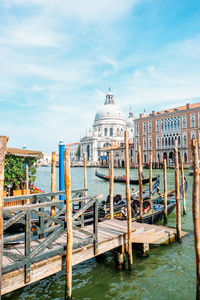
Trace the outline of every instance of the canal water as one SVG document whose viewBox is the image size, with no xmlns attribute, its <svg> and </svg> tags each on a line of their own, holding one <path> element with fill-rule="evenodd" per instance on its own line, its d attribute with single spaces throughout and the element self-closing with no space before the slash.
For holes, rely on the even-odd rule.
<svg viewBox="0 0 200 300">
<path fill-rule="evenodd" d="M 182 243 L 158 246 L 151 247 L 149 255 L 145 257 L 137 257 L 134 252 L 134 271 L 131 273 L 126 269 L 118 271 L 115 266 L 112 252 L 107 253 L 98 259 L 92 259 L 73 268 L 73 300 L 101 300 L 105 299 L 120 300 L 168 300 L 174 299 L 179 300 L 195 299 L 195 260 L 193 236 L 192 209 L 192 178 L 187 170 L 185 170 L 185 176 L 188 182 L 189 188 L 186 194 L 187 210 L 187 215 L 182 218 L 182 229 L 189 232 L 187 236 L 183 238 Z M 28 300 L 57 299 L 64 299 L 65 281 L 65 276 L 64 271 L 60 273 L 4 296 L 2 300 L 9 299 L 24 299 Z M 107 195 L 109 190 L 109 184 L 95 177 L 95 168 L 87 168 L 89 195 L 103 194 L 104 199 Z M 50 191 L 50 187 L 51 169 L 47 167 L 38 168 L 37 175 L 36 186 L 46 192 Z M 83 187 L 83 168 L 72 168 L 71 173 L 72 189 Z M 125 196 L 125 184 L 114 183 L 114 194 L 120 193 Z M 174 188 L 174 170 L 168 170 L 168 189 Z M 176 227 L 175 210 L 168 218 L 168 225 Z M 162 170 L 153 170 L 153 175 L 160 174 L 161 186 L 160 190 L 163 191 L 163 181 Z M 115 175 L 123 175 L 126 171 L 122 169 L 115 169 Z M 137 170 L 131 169 L 131 177 L 137 178 Z M 101 169 L 101 173 L 108 174 L 108 169 Z M 148 170 L 144 170 L 144 174 L 148 176 Z M 137 185 L 134 190 L 138 190 Z M 58 168 L 57 170 L 57 179 L 58 177 Z"/>
</svg>

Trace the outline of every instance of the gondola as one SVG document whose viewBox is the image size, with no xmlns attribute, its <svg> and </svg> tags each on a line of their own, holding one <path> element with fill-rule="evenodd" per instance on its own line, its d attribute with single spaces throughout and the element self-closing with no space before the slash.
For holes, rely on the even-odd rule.
<svg viewBox="0 0 200 300">
<path fill-rule="evenodd" d="M 124 176 L 115 176 L 114 178 L 114 182 L 119 183 L 126 183 L 126 177 Z M 106 181 L 109 181 L 109 176 L 107 175 L 102 174 L 96 171 L 95 174 L 95 176 Z M 138 185 L 139 183 L 139 179 L 130 179 L 130 184 L 133 184 Z M 149 183 L 149 178 L 142 178 L 142 184 L 146 184 Z M 153 177 L 152 178 L 152 182 L 156 181 L 157 180 L 157 176 Z"/>
<path fill-rule="evenodd" d="M 155 193 L 159 187 L 160 183 L 160 177 L 161 176 L 157 175 L 156 183 L 155 181 L 154 184 L 152 186 L 152 195 L 155 194 Z M 139 199 L 139 190 L 138 192 L 134 192 L 134 189 L 132 188 L 131 200 L 134 200 Z M 144 200 L 149 198 L 150 197 L 149 192 L 149 187 L 147 187 L 147 188 L 143 190 L 143 198 Z"/>
<path fill-rule="evenodd" d="M 163 219 L 164 213 L 164 195 L 159 195 L 155 197 L 155 198 L 147 200 L 144 201 L 143 214 L 143 222 L 146 223 L 150 224 L 154 224 L 158 222 Z M 167 214 L 169 215 L 174 209 L 176 205 L 175 194 L 175 188 L 167 193 Z M 126 219 L 126 203 L 122 204 L 121 202 L 120 205 L 115 205 L 114 208 L 114 217 L 118 219 Z M 135 200 L 131 202 L 132 216 L 132 221 L 140 221 L 139 210 L 139 201 Z M 185 192 L 186 192 L 188 188 L 188 184 L 186 178 L 184 180 L 185 188 Z M 104 218 L 109 219 L 109 216 L 110 218 L 109 211 L 105 214 Z M 136 201 L 138 202 L 137 205 L 137 212 L 136 210 L 134 206 L 134 205 Z M 180 195 L 182 195 L 182 185 L 180 185 Z"/>
</svg>

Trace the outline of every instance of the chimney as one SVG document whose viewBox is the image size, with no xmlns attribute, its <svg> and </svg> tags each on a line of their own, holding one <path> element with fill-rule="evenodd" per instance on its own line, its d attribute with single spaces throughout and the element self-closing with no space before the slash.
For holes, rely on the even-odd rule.
<svg viewBox="0 0 200 300">
<path fill-rule="evenodd" d="M 140 118 L 142 118 L 142 114 L 140 114 Z"/>
<path fill-rule="evenodd" d="M 187 109 L 191 108 L 190 107 L 190 103 L 187 103 L 186 106 Z"/>
<path fill-rule="evenodd" d="M 152 111 L 152 115 L 155 116 L 155 111 Z"/>
</svg>

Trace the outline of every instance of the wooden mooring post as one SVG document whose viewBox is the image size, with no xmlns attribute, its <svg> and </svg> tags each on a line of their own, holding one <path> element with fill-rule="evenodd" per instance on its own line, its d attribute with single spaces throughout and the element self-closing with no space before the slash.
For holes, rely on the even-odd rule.
<svg viewBox="0 0 200 300">
<path fill-rule="evenodd" d="M 152 197 L 152 151 L 150 151 L 150 155 L 149 168 L 149 194 L 151 200 Z"/>
<path fill-rule="evenodd" d="M 67 230 L 67 234 L 66 253 L 66 278 L 65 295 L 65 299 L 67 300 L 71 300 L 72 298 L 72 244 L 73 246 L 72 237 L 72 213 L 71 192 L 71 187 L 70 156 L 70 149 L 66 147 L 64 155 L 65 179 L 65 189 L 66 209 L 65 218 Z"/>
<path fill-rule="evenodd" d="M 180 196 L 179 178 L 179 169 L 178 152 L 178 144 L 176 139 L 175 142 L 174 148 L 175 166 L 175 188 L 176 206 L 176 235 L 177 241 L 181 241 L 181 213 Z"/>
<path fill-rule="evenodd" d="M 164 187 L 164 224 L 167 224 L 167 160 L 165 157 L 163 160 L 163 171 Z"/>
<path fill-rule="evenodd" d="M 141 146 L 139 146 L 138 151 L 138 169 L 139 185 L 139 191 L 140 207 L 140 221 L 142 224 L 143 220 L 143 195 L 142 178 L 142 170 L 141 153 Z"/>
<path fill-rule="evenodd" d="M 51 173 L 51 192 L 55 192 L 56 190 L 56 152 L 52 152 L 52 156 Z M 52 206 L 51 209 L 51 216 L 55 216 L 55 206 Z M 55 196 L 51 196 L 51 201 L 54 202 L 55 200 Z M 56 225 L 55 224 L 55 222 L 52 222 L 52 226 Z"/>
<path fill-rule="evenodd" d="M 130 192 L 130 174 L 129 155 L 129 150 L 128 133 L 126 129 L 125 134 L 125 158 L 126 176 L 126 192 L 127 210 L 127 220 L 128 238 L 128 255 L 129 269 L 132 270 L 133 268 L 133 256 L 132 249 L 131 234 L 132 230 L 131 223 L 131 211 Z"/>
<path fill-rule="evenodd" d="M 2 277 L 2 268 L 3 250 L 3 203 L 4 205 L 3 197 L 4 179 L 4 163 L 6 151 L 6 146 L 8 141 L 8 137 L 4 136 L 0 136 L 0 300 L 1 298 Z"/>
<path fill-rule="evenodd" d="M 110 218 L 113 219 L 114 217 L 113 200 L 113 193 L 114 179 L 114 175 L 113 158 L 113 150 L 111 150 L 109 154 L 109 187 L 110 203 Z"/>
<path fill-rule="evenodd" d="M 186 206 L 185 193 L 185 189 L 184 174 L 183 162 L 183 158 L 181 155 L 181 173 L 182 189 L 182 193 L 183 209 L 183 215 L 186 215 Z"/>
<path fill-rule="evenodd" d="M 193 221 L 194 235 L 194 241 L 196 260 L 196 300 L 200 300 L 200 232 L 199 227 L 200 229 L 199 214 L 199 160 L 198 149 L 198 145 L 196 140 L 192 140 L 191 143 L 192 148 L 193 164 L 193 184 L 192 205 Z"/>
<path fill-rule="evenodd" d="M 87 164 L 86 155 L 85 152 L 83 156 L 84 158 L 84 188 L 87 189 Z M 87 197 L 87 191 L 85 191 L 84 194 L 85 197 Z"/>
<path fill-rule="evenodd" d="M 26 164 L 26 194 L 29 194 L 29 167 L 27 163 Z M 29 205 L 30 201 L 29 199 L 25 199 L 27 200 L 23 201 L 24 204 L 24 202 Z"/>
</svg>

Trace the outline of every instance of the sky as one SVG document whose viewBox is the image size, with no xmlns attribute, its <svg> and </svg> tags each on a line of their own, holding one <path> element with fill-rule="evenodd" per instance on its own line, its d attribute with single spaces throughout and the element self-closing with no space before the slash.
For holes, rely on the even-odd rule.
<svg viewBox="0 0 200 300">
<path fill-rule="evenodd" d="M 145 109 L 147 113 L 190 103 L 200 102 L 200 0 L 194 0 L 83 0 L 0 0 L 0 134 L 9 136 L 8 146 L 21 148 L 25 144 L 29 149 L 47 152 L 57 151 L 57 146 L 61 135 L 66 143 L 77 142 L 93 124 L 95 114 L 104 102 L 109 86 L 114 94 L 116 104 L 120 106 L 127 117 L 131 105 L 136 117 Z"/>
</svg>

